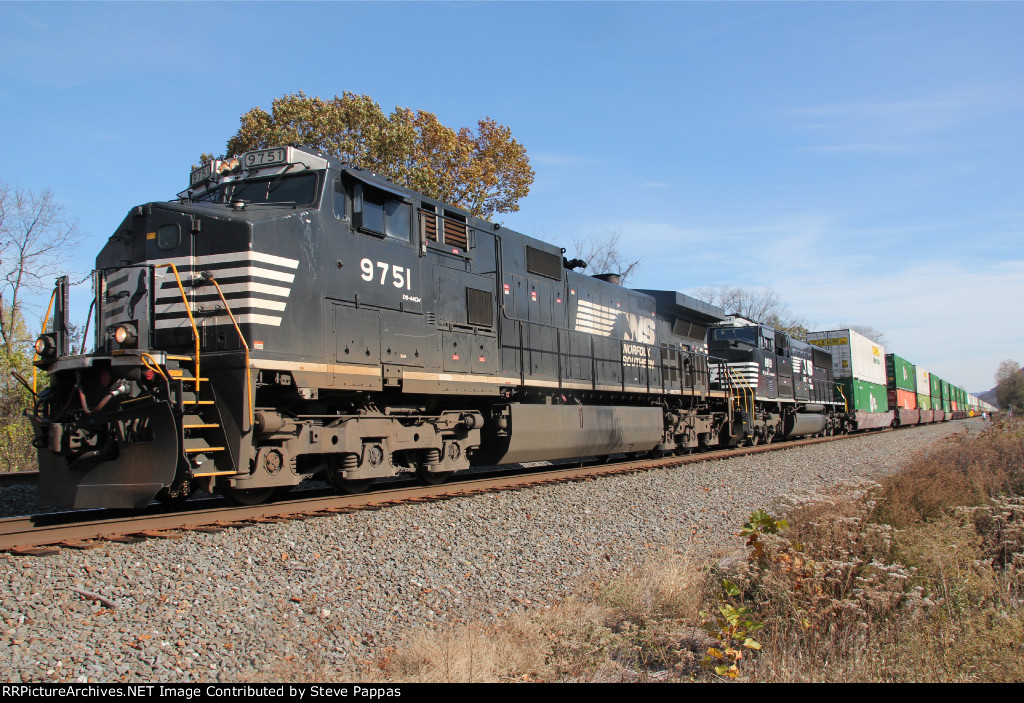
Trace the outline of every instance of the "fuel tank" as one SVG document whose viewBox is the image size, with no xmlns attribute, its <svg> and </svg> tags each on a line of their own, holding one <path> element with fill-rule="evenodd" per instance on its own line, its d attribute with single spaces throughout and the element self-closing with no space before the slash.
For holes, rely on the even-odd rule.
<svg viewBox="0 0 1024 703">
<path fill-rule="evenodd" d="M 512 403 L 507 408 L 507 413 L 503 416 L 505 434 L 495 437 L 474 461 L 478 464 L 497 464 L 560 459 L 652 450 L 662 441 L 664 422 L 662 410 L 656 407 L 549 405 Z"/>
</svg>

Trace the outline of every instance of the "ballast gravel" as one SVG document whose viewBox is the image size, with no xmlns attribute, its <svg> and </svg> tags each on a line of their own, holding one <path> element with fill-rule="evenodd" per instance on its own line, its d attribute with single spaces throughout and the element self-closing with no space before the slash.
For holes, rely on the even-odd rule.
<svg viewBox="0 0 1024 703">
<path fill-rule="evenodd" d="M 559 601 L 588 578 L 643 561 L 657 546 L 670 545 L 704 557 L 737 546 L 737 526 L 756 508 L 770 508 L 779 498 L 891 473 L 918 452 L 952 434 L 983 429 L 981 420 L 958 421 L 731 459 L 702 462 L 677 468 L 520 490 L 209 533 L 183 533 L 180 539 L 151 540 L 137 544 L 108 544 L 93 550 L 65 550 L 48 558 L 0 554 L 0 678 L 7 681 L 154 681 L 167 682 L 271 680 L 307 671 L 350 671 L 410 630 L 474 618 L 491 618 L 521 607 L 539 607 Z M 0 488 L 0 508 L 7 514 L 24 514 L 34 488 Z"/>
</svg>

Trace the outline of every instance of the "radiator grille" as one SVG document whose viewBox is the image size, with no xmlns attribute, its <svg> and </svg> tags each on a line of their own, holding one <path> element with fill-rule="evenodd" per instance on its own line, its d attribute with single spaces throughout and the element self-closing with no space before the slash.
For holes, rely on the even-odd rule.
<svg viewBox="0 0 1024 703">
<path fill-rule="evenodd" d="M 446 213 L 443 225 L 444 239 L 445 244 L 466 250 L 468 248 L 467 227 L 465 223 L 450 218 L 450 213 Z"/>
<path fill-rule="evenodd" d="M 556 255 L 528 246 L 526 248 L 527 269 L 529 272 L 557 280 L 561 280 L 563 265 L 561 256 Z"/>
<path fill-rule="evenodd" d="M 466 290 L 467 301 L 468 323 L 476 325 L 480 325 L 489 327 L 493 325 L 493 297 L 491 292 L 467 287 Z"/>
</svg>

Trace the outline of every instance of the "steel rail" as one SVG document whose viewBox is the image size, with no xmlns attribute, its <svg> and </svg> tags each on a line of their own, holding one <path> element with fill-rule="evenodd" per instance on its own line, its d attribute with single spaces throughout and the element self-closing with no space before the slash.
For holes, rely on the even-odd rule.
<svg viewBox="0 0 1024 703">
<path fill-rule="evenodd" d="M 181 537 L 169 531 L 216 531 L 231 527 L 245 527 L 269 521 L 288 521 L 410 503 L 443 500 L 501 490 L 517 490 L 533 486 L 674 467 L 706 461 L 724 460 L 740 456 L 791 449 L 812 444 L 871 436 L 893 430 L 884 429 L 869 433 L 795 440 L 752 447 L 734 448 L 701 453 L 608 463 L 505 471 L 498 475 L 469 474 L 438 486 L 404 486 L 380 489 L 357 495 L 321 495 L 252 506 L 225 506 L 214 498 L 207 502 L 214 504 L 167 513 L 131 513 L 110 510 L 76 511 L 0 519 L 0 551 L 34 555 L 53 554 L 57 549 L 39 549 L 47 545 L 81 548 L 102 545 L 103 541 L 133 541 L 137 538 Z"/>
<path fill-rule="evenodd" d="M 12 471 L 10 472 L 0 472 L 0 486 L 36 484 L 38 481 L 39 471 Z"/>
</svg>

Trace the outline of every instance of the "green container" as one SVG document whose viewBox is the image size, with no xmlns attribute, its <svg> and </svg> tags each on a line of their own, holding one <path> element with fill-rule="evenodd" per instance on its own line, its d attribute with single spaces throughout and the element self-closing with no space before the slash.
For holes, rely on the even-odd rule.
<svg viewBox="0 0 1024 703">
<path fill-rule="evenodd" d="M 890 390 L 899 389 L 916 392 L 916 367 L 905 359 L 894 354 L 886 354 L 885 358 L 886 362 L 887 385 Z"/>
<path fill-rule="evenodd" d="M 918 394 L 917 397 L 918 408 L 922 410 L 931 410 L 931 397 L 927 395 Z"/>
<path fill-rule="evenodd" d="M 888 396 L 886 387 L 858 379 L 843 379 L 836 382 L 837 398 L 841 400 L 845 398 L 847 409 L 849 411 L 859 410 L 872 413 L 884 413 L 888 411 Z"/>
<path fill-rule="evenodd" d="M 934 400 L 935 397 L 942 398 L 942 380 L 937 376 L 933 373 L 930 378 L 931 378 L 931 387 L 930 394 Z"/>
</svg>

